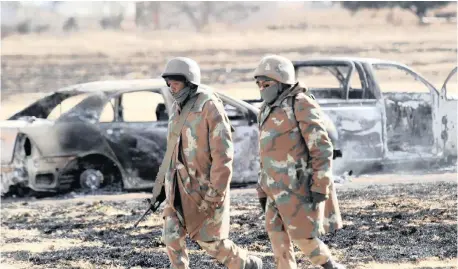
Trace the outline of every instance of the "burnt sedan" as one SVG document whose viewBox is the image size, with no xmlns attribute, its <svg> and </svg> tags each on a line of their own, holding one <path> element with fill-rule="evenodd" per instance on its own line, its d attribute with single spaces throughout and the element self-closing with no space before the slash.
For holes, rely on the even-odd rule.
<svg viewBox="0 0 458 269">
<path fill-rule="evenodd" d="M 137 80 L 101 81 L 75 85 L 60 89 L 30 105 L 1 123 L 2 152 L 1 191 L 3 195 L 12 188 L 29 188 L 38 192 L 63 192 L 76 188 L 95 189 L 120 182 L 125 190 L 151 189 L 166 149 L 166 138 L 168 123 L 168 118 L 173 101 L 168 89 L 162 79 Z M 256 182 L 259 170 L 258 151 L 257 108 L 247 103 L 230 97 L 222 93 L 217 93 L 223 102 L 234 129 L 233 138 L 235 146 L 233 185 Z"/>
</svg>

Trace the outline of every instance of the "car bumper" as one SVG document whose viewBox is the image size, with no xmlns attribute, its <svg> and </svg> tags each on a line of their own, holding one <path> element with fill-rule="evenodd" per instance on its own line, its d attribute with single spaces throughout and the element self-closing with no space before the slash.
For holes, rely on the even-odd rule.
<svg viewBox="0 0 458 269">
<path fill-rule="evenodd" d="M 1 190 L 2 194 L 8 191 L 9 186 L 19 184 L 23 184 L 35 191 L 52 192 L 58 190 L 61 183 L 59 179 L 69 162 L 76 158 L 75 156 L 69 157 L 55 157 L 47 158 L 43 157 L 35 158 L 30 158 L 20 165 L 10 164 L 0 166 L 2 170 L 1 174 L 2 178 L 1 179 Z"/>
</svg>

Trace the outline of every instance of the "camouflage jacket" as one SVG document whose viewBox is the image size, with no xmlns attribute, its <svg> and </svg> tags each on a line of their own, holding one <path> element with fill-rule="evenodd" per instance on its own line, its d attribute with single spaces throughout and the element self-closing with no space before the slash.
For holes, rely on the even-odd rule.
<svg viewBox="0 0 458 269">
<path fill-rule="evenodd" d="M 259 197 L 269 197 L 271 202 L 275 203 L 286 222 L 293 226 L 303 226 L 305 219 L 318 218 L 318 214 L 311 209 L 309 197 L 311 191 L 331 195 L 330 199 L 326 200 L 324 214 L 325 220 L 340 219 L 340 213 L 332 179 L 332 163 L 333 147 L 328 135 L 321 115 L 322 111 L 315 99 L 306 94 L 306 89 L 300 85 L 296 85 L 293 89 L 285 91 L 271 106 L 263 105 L 259 117 L 259 124 L 260 134 L 259 141 L 260 149 L 261 171 L 257 189 Z M 312 227 L 304 227 L 303 229 L 291 232 L 300 238 L 317 236 Z M 325 227 L 332 230 L 341 227 L 341 223 L 329 223 L 325 222 Z"/>
<path fill-rule="evenodd" d="M 181 143 L 177 143 L 176 149 L 173 156 L 170 168 L 166 175 L 165 181 L 166 203 L 164 210 L 164 217 L 176 211 L 174 204 L 176 183 L 180 191 L 182 210 L 184 221 L 184 225 L 190 237 L 196 240 L 209 241 L 227 238 L 229 231 L 229 189 L 232 176 L 232 167 L 234 151 L 232 140 L 231 127 L 229 120 L 225 112 L 222 101 L 212 92 L 199 88 L 196 94 L 200 95 L 190 112 L 181 133 Z M 169 122 L 169 137 L 174 125 L 179 122 L 179 110 L 175 102 Z M 214 210 L 203 213 L 197 212 L 202 200 L 206 200 L 210 204 L 214 206 Z M 181 152 L 181 157 L 176 154 Z"/>
</svg>

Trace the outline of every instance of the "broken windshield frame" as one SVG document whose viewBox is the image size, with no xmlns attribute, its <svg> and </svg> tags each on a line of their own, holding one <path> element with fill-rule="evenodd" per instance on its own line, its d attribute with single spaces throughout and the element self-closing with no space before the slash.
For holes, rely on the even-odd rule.
<svg viewBox="0 0 458 269">
<path fill-rule="evenodd" d="M 12 116 L 7 119 L 10 120 L 16 120 L 22 117 L 33 117 L 38 118 L 47 119 L 50 114 L 56 107 L 69 98 L 83 94 L 87 94 L 87 92 L 77 91 L 69 91 L 67 92 L 55 92 L 48 95 L 38 100 Z M 98 105 L 103 105 L 95 99 L 101 98 L 106 100 L 106 95 L 102 92 L 91 93 L 91 94 L 75 105 L 65 113 L 60 115 L 56 120 L 59 120 L 64 117 L 64 118 L 69 119 L 74 118 L 76 114 L 88 114 L 83 111 L 91 106 Z M 100 114 L 101 110 L 97 117 L 97 121 Z M 83 117 L 89 116 L 87 115 Z"/>
<path fill-rule="evenodd" d="M 341 99 L 344 100 L 348 100 L 348 98 L 350 87 L 350 82 L 354 73 L 355 69 L 355 64 L 351 61 L 340 60 L 338 61 L 316 61 L 298 62 L 294 62 L 296 74 L 296 77 L 299 78 L 298 73 L 300 68 L 310 67 L 321 68 L 325 69 L 331 73 L 336 79 L 339 83 L 340 87 L 342 87 L 344 91 L 343 95 Z"/>
<path fill-rule="evenodd" d="M 378 81 L 376 72 L 374 72 L 378 69 L 384 69 L 395 68 L 404 71 L 408 74 L 412 76 L 415 81 L 419 80 L 421 82 L 429 89 L 430 93 L 434 92 L 438 95 L 439 95 L 439 91 L 429 82 L 418 73 L 405 66 L 396 64 L 388 63 L 373 63 L 372 66 L 373 71 L 373 75 L 376 81 Z M 381 91 L 383 95 L 382 89 L 379 90 Z"/>
<path fill-rule="evenodd" d="M 449 74 L 444 82 L 442 87 L 441 90 L 441 94 L 446 97 L 445 98 L 449 100 L 452 99 L 458 99 L 457 93 L 455 92 L 450 92 L 447 88 L 448 84 L 449 86 L 449 82 L 455 75 L 455 83 L 457 83 L 456 79 L 456 75 L 458 67 L 455 67 Z"/>
</svg>

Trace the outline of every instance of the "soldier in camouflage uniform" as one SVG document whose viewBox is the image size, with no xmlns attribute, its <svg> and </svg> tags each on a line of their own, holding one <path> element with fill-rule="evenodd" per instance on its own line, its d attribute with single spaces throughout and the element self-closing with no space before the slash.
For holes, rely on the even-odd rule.
<svg viewBox="0 0 458 269">
<path fill-rule="evenodd" d="M 199 86 L 200 82 L 200 69 L 196 62 L 189 58 L 179 57 L 169 61 L 162 76 L 166 81 L 175 100 L 168 126 L 168 137 L 179 120 L 181 110 L 188 101 L 195 100 L 182 129 L 177 145 L 172 156 L 170 168 L 166 173 L 164 185 L 166 196 L 166 203 L 163 214 L 164 220 L 163 237 L 171 264 L 171 268 L 189 268 L 189 261 L 185 241 L 186 234 L 200 245 L 205 251 L 230 269 L 255 269 L 262 268 L 262 260 L 256 257 L 247 255 L 247 251 L 235 245 L 228 237 L 229 233 L 230 208 L 230 185 L 234 152 L 232 138 L 232 128 L 221 101 L 214 93 Z"/>
<path fill-rule="evenodd" d="M 254 76 L 264 102 L 259 115 L 261 171 L 257 189 L 259 201 L 265 214 L 265 224 L 272 246 L 277 267 L 282 269 L 297 268 L 292 240 L 313 263 L 328 269 L 339 269 L 344 267 L 334 261 L 328 248 L 318 237 L 326 232 L 331 232 L 343 227 L 332 177 L 332 163 L 333 147 L 326 130 L 321 113 L 320 107 L 313 97 L 307 91 L 305 87 L 296 82 L 294 66 L 291 61 L 283 57 L 275 55 L 271 55 L 263 58 L 256 69 Z"/>
</svg>

